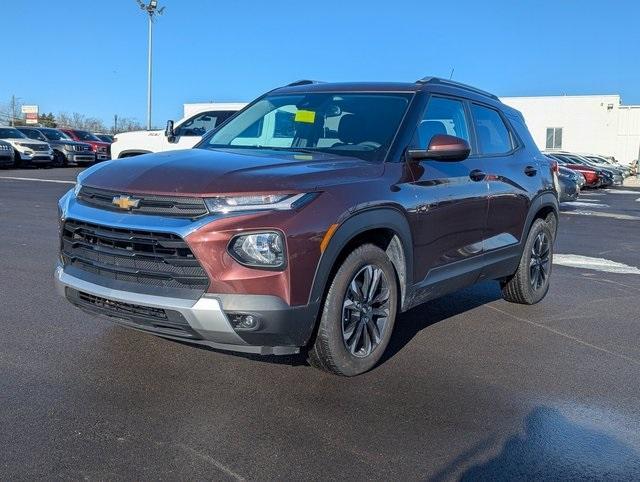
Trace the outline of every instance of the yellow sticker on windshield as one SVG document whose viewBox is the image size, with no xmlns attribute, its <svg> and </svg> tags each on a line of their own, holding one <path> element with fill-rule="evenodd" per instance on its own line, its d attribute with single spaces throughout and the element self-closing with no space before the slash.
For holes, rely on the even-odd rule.
<svg viewBox="0 0 640 482">
<path fill-rule="evenodd" d="M 313 124 L 315 121 L 315 117 L 316 113 L 313 111 L 304 110 L 300 110 L 296 112 L 295 117 L 295 122 L 308 123 Z"/>
</svg>

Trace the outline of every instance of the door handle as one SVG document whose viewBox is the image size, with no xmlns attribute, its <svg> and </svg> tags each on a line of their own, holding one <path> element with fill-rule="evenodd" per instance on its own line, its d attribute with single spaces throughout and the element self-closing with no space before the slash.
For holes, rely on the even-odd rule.
<svg viewBox="0 0 640 482">
<path fill-rule="evenodd" d="M 532 177 L 536 175 L 537 174 L 537 170 L 535 167 L 531 166 L 527 166 L 524 170 L 525 175 Z"/>
<path fill-rule="evenodd" d="M 470 179 L 477 182 L 483 180 L 486 176 L 486 174 L 482 171 L 478 169 L 473 169 L 469 174 Z"/>
</svg>

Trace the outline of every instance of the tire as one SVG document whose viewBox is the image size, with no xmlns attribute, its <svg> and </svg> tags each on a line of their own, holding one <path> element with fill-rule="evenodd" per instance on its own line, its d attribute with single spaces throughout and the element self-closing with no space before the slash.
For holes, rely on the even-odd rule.
<svg viewBox="0 0 640 482">
<path fill-rule="evenodd" d="M 393 265 L 384 251 L 373 244 L 365 244 L 352 251 L 340 266 L 332 279 L 324 301 L 316 337 L 308 355 L 308 361 L 314 367 L 342 376 L 353 376 L 361 374 L 373 368 L 380 360 L 389 342 L 394 326 L 398 303 L 398 291 L 396 274 Z M 368 286 L 374 292 L 369 296 L 362 297 L 367 277 L 370 281 Z M 372 282 L 377 278 L 377 283 Z"/>
<path fill-rule="evenodd" d="M 546 295 L 549 289 L 553 260 L 553 252 L 554 234 L 549 223 L 541 219 L 536 219 L 529 232 L 517 271 L 511 278 L 501 284 L 503 299 L 513 303 L 532 305 L 542 300 Z"/>
<path fill-rule="evenodd" d="M 60 152 L 56 150 L 54 152 L 54 157 L 53 166 L 58 167 L 68 167 L 68 161 L 65 155 Z"/>
<path fill-rule="evenodd" d="M 19 153 L 15 148 L 14 150 L 14 157 L 13 166 L 14 168 L 18 168 L 22 167 L 22 162 L 21 157 Z"/>
</svg>

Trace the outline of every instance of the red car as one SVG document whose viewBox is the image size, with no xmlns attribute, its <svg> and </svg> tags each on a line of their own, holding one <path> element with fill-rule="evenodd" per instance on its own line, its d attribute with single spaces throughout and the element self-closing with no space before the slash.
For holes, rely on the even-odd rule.
<svg viewBox="0 0 640 482">
<path fill-rule="evenodd" d="M 583 165 L 577 164 L 571 164 L 551 154 L 545 154 L 546 156 L 555 160 L 562 166 L 574 171 L 580 173 L 584 176 L 585 180 L 585 187 L 595 188 L 600 186 L 601 181 L 596 169 L 588 167 Z"/>
<path fill-rule="evenodd" d="M 110 144 L 103 141 L 89 131 L 74 129 L 64 129 L 59 129 L 69 136 L 73 140 L 90 144 L 96 155 L 96 161 L 111 160 L 110 149 Z"/>
</svg>

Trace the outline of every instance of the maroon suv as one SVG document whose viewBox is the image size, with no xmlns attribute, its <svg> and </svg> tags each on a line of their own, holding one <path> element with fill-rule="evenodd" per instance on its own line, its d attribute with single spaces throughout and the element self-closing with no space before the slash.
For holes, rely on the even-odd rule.
<svg viewBox="0 0 640 482">
<path fill-rule="evenodd" d="M 554 164 L 539 153 L 519 113 L 500 102 L 494 95 L 451 81 L 428 78 L 412 83 L 321 83 L 302 81 L 268 92 L 204 138 L 195 149 L 152 154 L 99 164 L 81 173 L 76 187 L 60 200 L 61 253 L 55 277 L 60 291 L 72 303 L 90 313 L 108 316 L 121 324 L 168 338 L 222 349 L 262 354 L 292 354 L 304 349 L 312 365 L 342 375 L 356 375 L 372 368 L 380 359 L 390 339 L 398 314 L 428 300 L 483 280 L 499 280 L 505 300 L 529 305 L 540 301 L 548 291 L 558 214 Z"/>
</svg>

